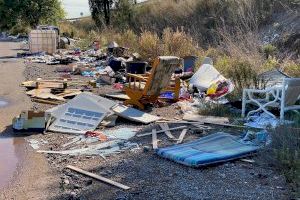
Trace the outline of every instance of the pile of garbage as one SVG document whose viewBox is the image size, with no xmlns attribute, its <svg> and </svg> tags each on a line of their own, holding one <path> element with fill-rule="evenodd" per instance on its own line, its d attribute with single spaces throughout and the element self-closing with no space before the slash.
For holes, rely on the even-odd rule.
<svg viewBox="0 0 300 200">
<path fill-rule="evenodd" d="M 51 132 L 70 135 L 68 142 L 55 149 L 40 149 L 49 142 L 42 140 L 28 140 L 35 150 L 41 153 L 77 156 L 82 155 L 87 156 L 100 156 L 106 159 L 110 155 L 120 153 L 129 149 L 133 151 L 140 148 L 141 144 L 133 139 L 151 137 L 152 147 L 157 155 L 182 164 L 195 167 L 228 161 L 248 156 L 269 144 L 271 140 L 266 129 L 278 126 L 279 122 L 264 115 L 258 115 L 245 123 L 234 123 L 227 117 L 207 116 L 199 115 L 199 107 L 209 103 L 221 104 L 228 102 L 225 97 L 234 91 L 234 84 L 214 68 L 212 59 L 206 57 L 197 71 L 196 65 L 197 57 L 191 56 L 180 58 L 170 56 L 160 57 L 162 63 L 156 63 L 157 60 L 150 64 L 142 60 L 138 53 L 128 54 L 127 48 L 121 47 L 113 41 L 105 50 L 99 48 L 98 42 L 94 44 L 90 50 L 84 51 L 77 49 L 62 52 L 52 55 L 41 53 L 25 56 L 26 62 L 33 63 L 43 63 L 55 67 L 57 73 L 62 73 L 60 78 L 44 80 L 40 79 L 23 82 L 22 86 L 27 87 L 27 93 L 33 101 L 56 105 L 44 112 L 25 111 L 13 119 L 13 128 L 17 131 L 40 131 L 46 133 Z M 172 104 L 176 105 L 183 112 L 183 117 L 174 116 L 170 119 L 151 114 L 144 110 L 135 108 L 127 105 L 143 108 L 151 102 L 150 106 L 161 106 Z M 104 83 L 119 91 L 116 93 L 107 93 L 104 97 L 92 93 L 93 88 L 101 89 Z M 207 136 L 185 143 L 187 135 L 194 133 L 194 129 L 203 133 L 210 132 Z M 240 137 L 233 133 L 213 131 L 217 127 L 227 127 L 240 130 Z M 160 147 L 159 138 L 163 133 L 172 145 L 165 147 Z M 123 127 L 116 126 L 118 119 L 131 121 L 134 127 L 128 127 L 125 123 Z M 164 85 L 171 84 L 167 87 L 155 84 L 161 80 Z M 166 90 L 174 85 L 175 90 Z M 151 130 L 144 129 L 147 124 Z M 177 64 L 178 59 L 183 64 Z M 174 69 L 174 65 L 177 69 L 173 71 L 168 69 Z M 170 68 L 163 66 L 169 64 Z M 155 66 L 157 71 L 153 72 Z M 150 94 L 155 91 L 155 95 Z M 180 98 L 175 98 L 176 94 Z"/>
</svg>

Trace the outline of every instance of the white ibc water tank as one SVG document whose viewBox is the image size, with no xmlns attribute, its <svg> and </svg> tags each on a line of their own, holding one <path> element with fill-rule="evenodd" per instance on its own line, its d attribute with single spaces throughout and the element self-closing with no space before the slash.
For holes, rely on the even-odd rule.
<svg viewBox="0 0 300 200">
<path fill-rule="evenodd" d="M 32 30 L 29 35 L 29 49 L 31 53 L 34 53 L 45 52 L 49 54 L 53 54 L 56 52 L 57 48 L 57 32 L 54 30 Z"/>
</svg>

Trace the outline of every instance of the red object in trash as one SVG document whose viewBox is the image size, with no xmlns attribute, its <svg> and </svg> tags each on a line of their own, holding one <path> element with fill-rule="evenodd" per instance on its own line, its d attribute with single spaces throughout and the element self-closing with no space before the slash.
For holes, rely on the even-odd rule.
<svg viewBox="0 0 300 200">
<path fill-rule="evenodd" d="M 98 41 L 94 41 L 93 44 L 93 49 L 96 51 L 100 49 L 100 42 Z"/>
<path fill-rule="evenodd" d="M 113 86 L 114 89 L 117 89 L 122 90 L 124 86 L 124 85 L 119 83 L 115 83 Z"/>
<path fill-rule="evenodd" d="M 96 132 L 88 131 L 85 133 L 85 137 L 95 137 L 99 138 L 100 141 L 107 141 L 108 139 L 108 137 L 102 133 L 100 132 Z"/>
</svg>

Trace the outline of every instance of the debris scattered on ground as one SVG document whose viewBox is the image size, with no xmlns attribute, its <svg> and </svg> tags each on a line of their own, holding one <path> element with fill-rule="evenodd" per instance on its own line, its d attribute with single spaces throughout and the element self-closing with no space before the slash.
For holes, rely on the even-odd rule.
<svg viewBox="0 0 300 200">
<path fill-rule="evenodd" d="M 45 118 L 45 113 L 43 112 L 37 112 L 29 110 L 30 111 L 23 111 L 19 116 L 14 118 L 12 121 L 13 129 L 19 131 L 25 130 L 28 131 L 44 131 L 46 123 Z"/>
<path fill-rule="evenodd" d="M 162 118 L 146 113 L 139 110 L 122 105 L 118 105 L 114 107 L 113 106 L 112 111 L 119 116 L 129 120 L 142 123 L 147 124 L 160 120 Z"/>
</svg>

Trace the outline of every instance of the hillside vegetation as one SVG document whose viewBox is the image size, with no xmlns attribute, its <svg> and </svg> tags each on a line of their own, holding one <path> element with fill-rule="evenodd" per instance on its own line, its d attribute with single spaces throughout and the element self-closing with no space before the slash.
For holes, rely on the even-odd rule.
<svg viewBox="0 0 300 200">
<path fill-rule="evenodd" d="M 67 32 L 71 30 L 70 35 L 83 38 L 79 45 L 84 48 L 90 45 L 92 41 L 97 40 L 104 45 L 113 40 L 124 46 L 129 47 L 131 51 L 140 53 L 143 59 L 150 60 L 159 55 L 173 55 L 182 57 L 191 54 L 199 56 L 199 64 L 206 55 L 214 59 L 216 67 L 226 76 L 234 81 L 237 87 L 235 96 L 240 97 L 242 87 L 257 86 L 257 74 L 272 69 L 277 68 L 286 72 L 293 76 L 300 76 L 299 53 L 300 38 L 299 33 L 299 0 L 214 0 L 153 0 L 142 4 L 121 7 L 113 12 L 110 27 L 96 27 L 92 21 L 86 21 L 61 24 L 62 30 Z M 284 18 L 285 23 L 281 24 Z"/>
</svg>

